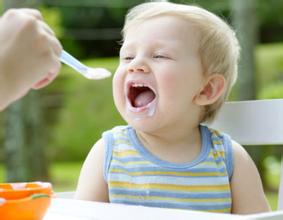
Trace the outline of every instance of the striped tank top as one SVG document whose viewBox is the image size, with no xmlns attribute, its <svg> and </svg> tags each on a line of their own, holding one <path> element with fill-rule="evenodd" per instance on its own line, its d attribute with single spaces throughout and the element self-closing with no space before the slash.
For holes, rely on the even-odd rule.
<svg viewBox="0 0 283 220">
<path fill-rule="evenodd" d="M 129 126 L 119 126 L 103 133 L 103 138 L 105 142 L 104 177 L 108 185 L 109 195 L 109 201 L 112 203 L 117 203 L 158 207 L 183 209 L 224 213 L 231 213 L 231 197 L 230 180 L 233 170 L 233 163 L 231 141 L 227 135 L 221 134 L 214 130 L 209 129 L 205 126 L 200 126 L 202 142 L 201 152 L 197 158 L 189 163 L 174 163 L 165 161 L 158 158 L 148 151 L 139 140 L 133 128 Z"/>
</svg>

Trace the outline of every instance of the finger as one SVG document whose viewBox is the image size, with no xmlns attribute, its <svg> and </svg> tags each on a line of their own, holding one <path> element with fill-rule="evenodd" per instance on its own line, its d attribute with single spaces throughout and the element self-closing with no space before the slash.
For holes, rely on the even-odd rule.
<svg viewBox="0 0 283 220">
<path fill-rule="evenodd" d="M 34 9 L 25 8 L 23 9 L 9 9 L 4 13 L 2 17 L 14 18 L 20 16 L 24 18 L 27 17 L 31 17 L 37 20 L 43 20 L 43 18 L 41 14 L 38 10 Z"/>
<path fill-rule="evenodd" d="M 41 21 L 40 20 L 39 24 L 44 32 L 47 33 L 47 36 L 53 50 L 57 56 L 60 56 L 62 49 L 61 43 L 59 41 L 56 37 L 55 33 L 54 32 L 45 22 Z"/>
<path fill-rule="evenodd" d="M 54 51 L 57 56 L 60 57 L 61 54 L 63 49 L 61 44 L 59 40 L 56 38 L 53 40 L 55 41 L 54 44 Z"/>
<path fill-rule="evenodd" d="M 59 41 L 55 36 L 48 33 L 45 30 L 41 29 L 36 33 L 34 35 L 38 36 L 36 38 L 37 45 L 38 47 L 43 49 L 43 52 L 47 52 L 46 54 L 50 56 L 55 55 L 57 60 L 60 55 L 62 50 L 62 48 L 61 44 Z"/>
<path fill-rule="evenodd" d="M 57 59 L 60 55 L 62 51 L 62 46 L 58 39 L 56 37 L 52 36 L 49 35 L 48 38 L 48 40 L 52 49 L 52 50 L 57 57 Z"/>
<path fill-rule="evenodd" d="M 35 10 L 37 9 L 26 8 L 22 8 L 20 9 L 12 9 L 10 10 L 15 10 L 20 12 L 26 14 L 30 15 L 39 20 L 43 20 L 43 18 L 40 12 L 41 11 Z"/>
<path fill-rule="evenodd" d="M 59 56 L 61 54 L 62 48 L 61 44 L 58 39 L 57 39 L 53 30 L 43 21 L 37 21 L 36 24 L 39 28 L 38 28 L 41 32 L 42 35 L 46 35 L 48 39 L 48 42 L 56 55 Z"/>
<path fill-rule="evenodd" d="M 54 36 L 55 36 L 55 34 L 53 30 L 43 21 L 38 21 L 39 25 L 48 33 Z"/>
<path fill-rule="evenodd" d="M 37 90 L 42 88 L 48 85 L 55 79 L 58 74 L 55 74 L 51 72 L 49 72 L 46 77 L 38 82 L 32 86 L 32 90 L 33 89 Z"/>
<path fill-rule="evenodd" d="M 47 77 L 43 79 L 38 82 L 34 85 L 33 84 L 32 89 L 37 90 L 38 90 L 44 87 L 50 83 L 49 79 Z"/>
<path fill-rule="evenodd" d="M 58 61 L 53 68 L 54 69 L 52 69 L 47 73 L 43 79 L 33 85 L 32 88 L 38 90 L 36 89 L 40 89 L 46 86 L 52 82 L 57 76 L 59 72 L 61 65 L 60 61 L 59 63 Z"/>
</svg>

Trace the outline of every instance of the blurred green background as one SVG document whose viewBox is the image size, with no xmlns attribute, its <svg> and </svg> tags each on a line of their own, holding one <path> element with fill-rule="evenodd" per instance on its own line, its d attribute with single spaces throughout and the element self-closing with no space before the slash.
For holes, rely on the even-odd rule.
<svg viewBox="0 0 283 220">
<path fill-rule="evenodd" d="M 0 182 L 14 181 L 44 180 L 53 182 L 55 191 L 74 190 L 82 163 L 91 147 L 100 137 L 102 132 L 118 124 L 125 124 L 115 109 L 112 98 L 111 78 L 101 81 L 91 81 L 83 78 L 68 67 L 63 66 L 58 78 L 49 86 L 28 96 L 0 114 Z M 59 1 L 51 0 L 11 0 L 7 1 L 0 1 L 0 10 L 12 7 L 32 7 L 40 10 L 45 20 L 54 31 L 65 49 L 89 65 L 95 67 L 104 67 L 114 73 L 118 63 L 119 42 L 121 38 L 120 31 L 124 21 L 124 16 L 129 8 L 144 1 L 136 0 L 107 0 L 63 0 Z M 251 99 L 264 99 L 283 98 L 283 2 L 276 0 L 239 0 L 245 9 L 252 6 L 256 13 L 250 14 L 254 26 L 256 35 L 252 42 L 255 46 L 250 49 L 254 63 L 252 72 L 254 73 Z M 276 196 L 279 180 L 279 176 L 281 148 L 272 146 L 259 147 L 246 147 L 259 168 L 267 195 L 273 209 L 276 209 Z M 173 2 L 192 3 L 202 6 L 214 12 L 224 18 L 233 25 L 237 19 L 235 0 L 220 0 L 216 1 L 202 0 L 186 1 L 182 0 Z M 247 93 L 237 85 L 231 94 L 231 100 L 242 100 Z M 9 138 L 19 139 L 20 146 L 13 148 Z M 14 129 L 19 123 L 23 123 L 21 130 Z"/>
</svg>

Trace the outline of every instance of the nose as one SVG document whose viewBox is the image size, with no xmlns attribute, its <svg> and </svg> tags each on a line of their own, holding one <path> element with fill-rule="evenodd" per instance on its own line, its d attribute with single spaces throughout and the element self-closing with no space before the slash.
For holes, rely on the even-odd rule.
<svg viewBox="0 0 283 220">
<path fill-rule="evenodd" d="M 145 59 L 144 58 L 136 57 L 129 63 L 128 68 L 128 72 L 131 73 L 139 72 L 142 73 L 148 73 L 149 71 L 149 67 Z"/>
</svg>

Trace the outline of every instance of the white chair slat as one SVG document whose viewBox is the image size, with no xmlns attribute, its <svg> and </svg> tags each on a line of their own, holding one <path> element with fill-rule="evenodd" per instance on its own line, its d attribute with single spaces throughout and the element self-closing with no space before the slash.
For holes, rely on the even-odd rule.
<svg viewBox="0 0 283 220">
<path fill-rule="evenodd" d="M 213 123 L 209 124 L 211 127 L 224 132 L 230 135 L 232 139 L 243 145 L 283 145 L 283 99 L 274 99 L 270 100 L 258 100 L 250 101 L 228 102 L 224 105 Z M 283 160 L 281 160 L 281 169 L 278 202 L 278 210 L 283 210 Z"/>
</svg>

